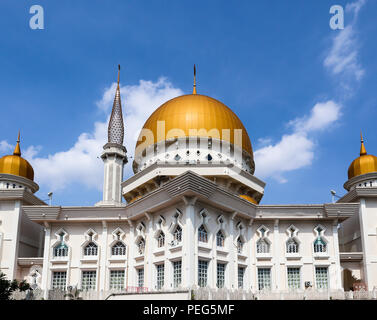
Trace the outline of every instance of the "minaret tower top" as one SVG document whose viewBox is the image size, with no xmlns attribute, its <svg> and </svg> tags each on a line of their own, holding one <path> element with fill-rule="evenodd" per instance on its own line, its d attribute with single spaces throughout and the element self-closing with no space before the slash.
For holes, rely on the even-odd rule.
<svg viewBox="0 0 377 320">
<path fill-rule="evenodd" d="M 120 65 L 118 65 L 118 73 L 116 93 L 114 99 L 110 120 L 108 126 L 108 143 L 113 143 L 123 145 L 124 135 L 124 128 L 122 112 L 119 81 L 120 81 Z"/>
</svg>

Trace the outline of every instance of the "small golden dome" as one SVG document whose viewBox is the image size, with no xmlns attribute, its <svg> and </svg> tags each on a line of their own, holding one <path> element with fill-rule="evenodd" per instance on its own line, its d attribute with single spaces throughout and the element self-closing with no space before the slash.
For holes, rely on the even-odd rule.
<svg viewBox="0 0 377 320">
<path fill-rule="evenodd" d="M 257 205 L 258 203 L 253 197 L 246 195 L 242 194 L 238 196 L 252 203 Z"/>
<path fill-rule="evenodd" d="M 356 158 L 351 164 L 349 167 L 348 172 L 348 179 L 364 174 L 370 173 L 373 172 L 377 172 L 377 157 L 372 155 L 368 155 L 365 148 L 364 144 L 364 140 L 361 134 L 361 140 L 360 157 Z"/>
<path fill-rule="evenodd" d="M 32 181 L 34 180 L 34 171 L 32 167 L 28 161 L 21 157 L 21 152 L 19 143 L 20 141 L 20 135 L 19 133 L 16 146 L 13 155 L 7 155 L 0 158 L 0 173 L 6 174 L 10 174 L 23 177 L 28 179 Z"/>
<path fill-rule="evenodd" d="M 183 95 L 172 99 L 168 101 L 155 110 L 145 123 L 142 129 L 149 129 L 153 134 L 154 141 L 147 143 L 144 136 L 142 141 L 137 141 L 135 154 L 140 153 L 142 150 L 138 150 L 138 146 L 142 144 L 143 151 L 148 146 L 167 139 L 175 137 L 179 138 L 192 136 L 201 137 L 215 137 L 211 132 L 215 128 L 220 136 L 220 140 L 224 140 L 234 144 L 234 133 L 236 129 L 242 129 L 242 149 L 248 153 L 253 158 L 252 146 L 247 131 L 238 117 L 229 107 L 215 99 L 204 95 L 197 94 L 195 89 L 193 94 Z M 160 138 L 157 134 L 157 121 L 165 121 L 165 131 Z M 222 134 L 222 129 L 229 129 L 229 137 Z M 191 134 L 190 129 L 196 130 L 196 134 Z"/>
</svg>

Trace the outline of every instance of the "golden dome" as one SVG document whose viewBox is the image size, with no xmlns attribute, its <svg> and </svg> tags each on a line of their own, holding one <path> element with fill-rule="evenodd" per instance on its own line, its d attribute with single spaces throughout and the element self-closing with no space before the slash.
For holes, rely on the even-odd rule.
<svg viewBox="0 0 377 320">
<path fill-rule="evenodd" d="M 6 174 L 10 174 L 23 177 L 28 179 L 32 181 L 34 180 L 34 171 L 32 167 L 28 161 L 21 157 L 21 152 L 19 143 L 20 141 L 20 134 L 19 134 L 16 146 L 13 155 L 7 155 L 1 158 L 0 159 L 0 173 Z"/>
<path fill-rule="evenodd" d="M 143 149 L 155 143 L 175 137 L 179 138 L 192 136 L 201 137 L 211 137 L 216 138 L 216 133 L 210 133 L 215 131 L 218 132 L 219 138 L 234 144 L 234 132 L 237 128 L 242 130 L 242 149 L 248 153 L 253 157 L 252 146 L 247 131 L 240 120 L 233 111 L 224 104 L 213 98 L 204 95 L 196 94 L 196 89 L 194 86 L 194 93 L 177 97 L 166 102 L 157 109 L 153 113 L 144 124 L 143 129 L 149 129 L 153 134 L 154 141 L 149 143 L 145 142 L 146 138 L 144 136 L 142 141 L 137 141 L 135 155 L 143 150 L 136 150 L 140 144 L 143 144 Z M 160 138 L 157 134 L 157 121 L 165 121 L 165 132 Z M 228 129 L 230 133 L 228 137 L 222 135 L 222 129 Z M 189 130 L 196 129 L 195 135 Z M 142 133 L 139 138 L 141 140 Z"/>
<path fill-rule="evenodd" d="M 373 172 L 377 172 L 377 157 L 372 155 L 368 155 L 365 148 L 364 143 L 363 137 L 361 135 L 361 140 L 360 157 L 356 158 L 351 164 L 349 167 L 348 172 L 348 179 L 350 179 L 356 176 Z"/>
</svg>

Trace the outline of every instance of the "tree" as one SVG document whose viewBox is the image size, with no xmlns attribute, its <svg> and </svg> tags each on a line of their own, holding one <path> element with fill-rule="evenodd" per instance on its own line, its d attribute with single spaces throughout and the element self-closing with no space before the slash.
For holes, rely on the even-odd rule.
<svg viewBox="0 0 377 320">
<path fill-rule="evenodd" d="M 6 279 L 6 275 L 4 273 L 0 272 L 0 300 L 9 300 L 13 292 L 18 290 L 21 291 L 25 291 L 30 289 L 30 285 L 24 280 L 20 282 L 16 280 L 15 279 L 11 281 Z"/>
</svg>

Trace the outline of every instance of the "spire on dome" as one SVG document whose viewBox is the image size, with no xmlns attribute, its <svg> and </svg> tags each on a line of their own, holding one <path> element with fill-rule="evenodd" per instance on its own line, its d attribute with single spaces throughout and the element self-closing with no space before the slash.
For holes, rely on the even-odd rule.
<svg viewBox="0 0 377 320">
<path fill-rule="evenodd" d="M 193 90 L 193 94 L 197 94 L 196 87 L 196 67 L 194 63 L 194 77 Z"/>
<path fill-rule="evenodd" d="M 118 65 L 118 73 L 116 93 L 115 96 L 111 115 L 108 127 L 108 143 L 113 143 L 123 145 L 124 133 L 124 128 L 122 112 L 120 92 L 119 82 L 120 80 L 120 65 Z"/>
<path fill-rule="evenodd" d="M 18 136 L 17 143 L 13 153 L 13 155 L 17 156 L 21 156 L 21 151 L 20 146 L 19 142 L 20 144 L 20 132 L 19 130 Z"/>
<path fill-rule="evenodd" d="M 362 132 L 360 132 L 361 140 L 360 156 L 365 155 L 367 154 L 366 149 L 364 144 L 363 135 L 362 137 Z"/>
</svg>

